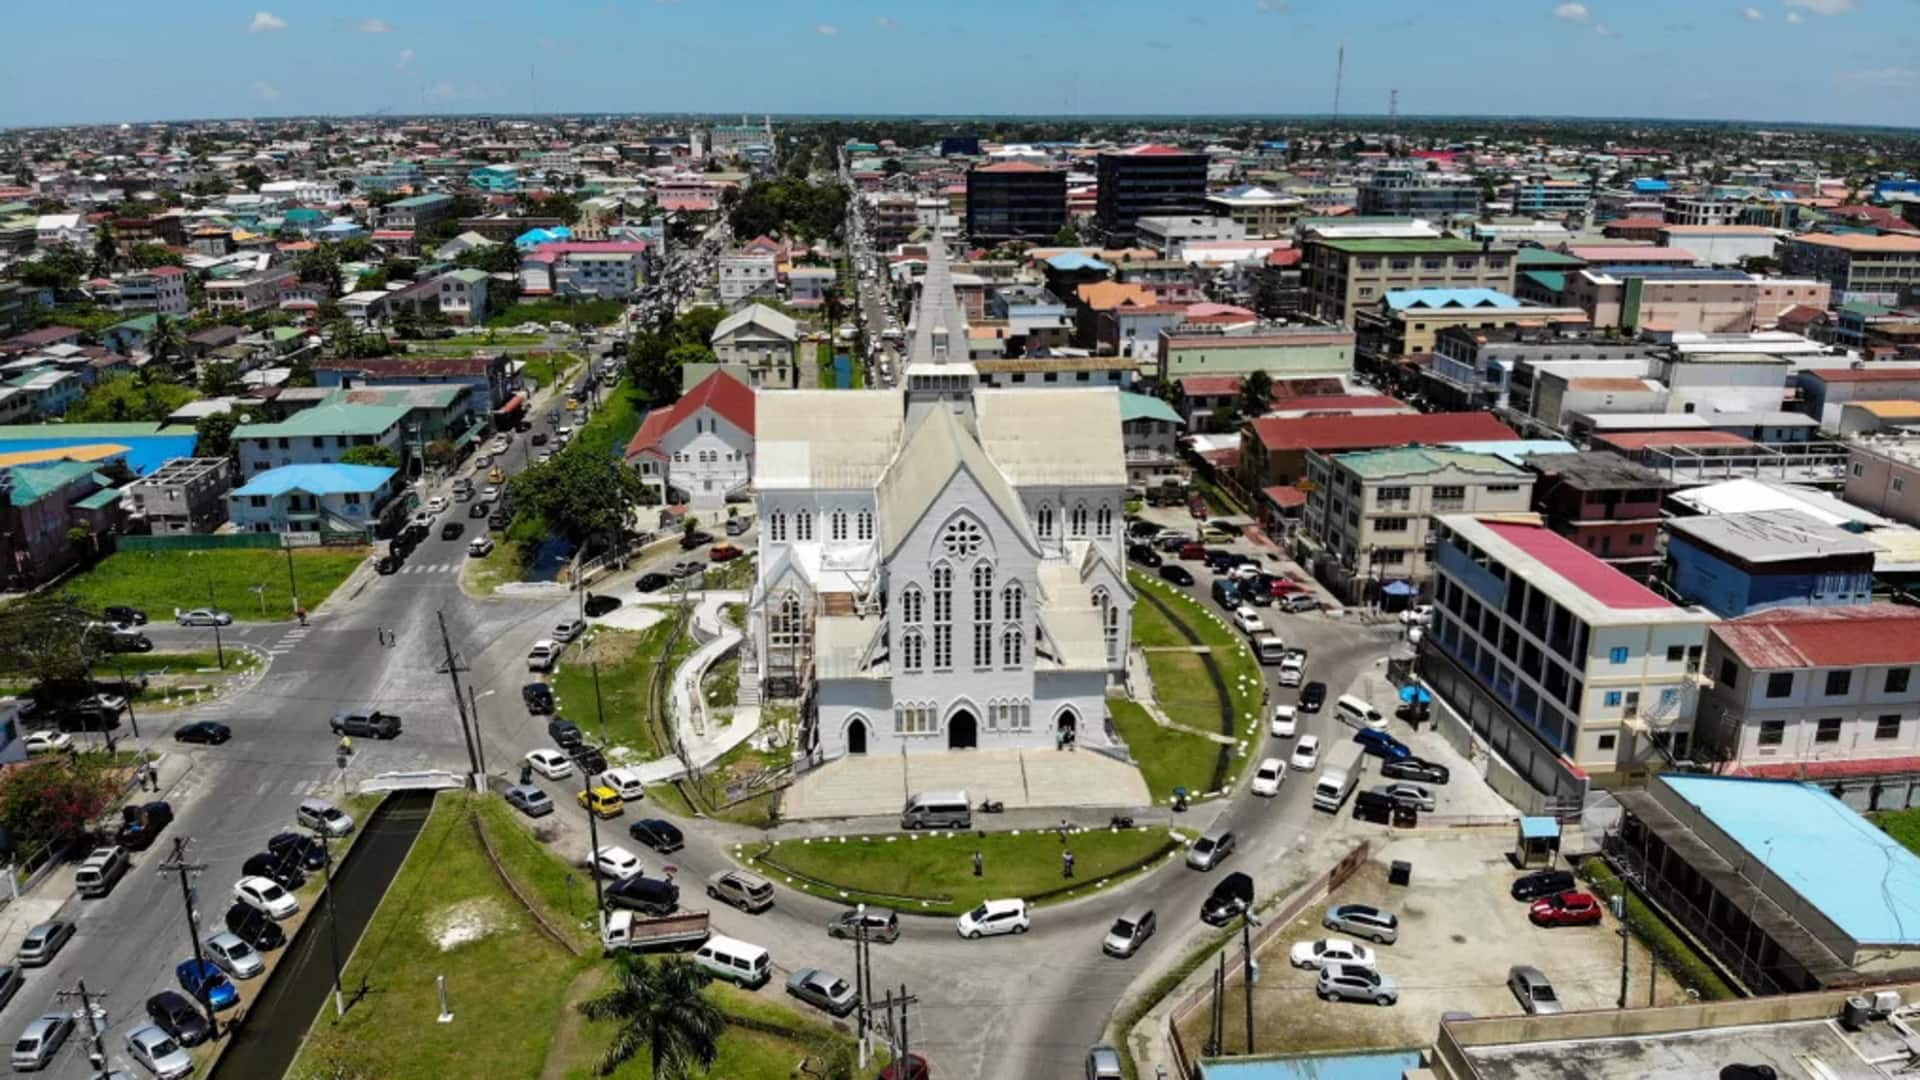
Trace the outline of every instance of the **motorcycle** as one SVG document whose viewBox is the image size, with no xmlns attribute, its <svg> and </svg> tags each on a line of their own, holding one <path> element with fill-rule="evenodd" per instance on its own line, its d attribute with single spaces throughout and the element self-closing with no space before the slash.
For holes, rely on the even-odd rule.
<svg viewBox="0 0 1920 1080">
<path fill-rule="evenodd" d="M 985 813 L 996 814 L 1004 811 L 1004 803 L 1000 800 L 983 800 L 978 809 Z"/>
<path fill-rule="evenodd" d="M 1117 829 L 1132 829 L 1136 825 L 1133 817 L 1126 815 L 1114 815 L 1110 817 L 1110 828 Z"/>
</svg>

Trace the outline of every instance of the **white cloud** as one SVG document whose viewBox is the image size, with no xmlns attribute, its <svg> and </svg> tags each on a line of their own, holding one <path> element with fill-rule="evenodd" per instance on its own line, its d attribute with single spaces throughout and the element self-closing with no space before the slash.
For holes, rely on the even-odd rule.
<svg viewBox="0 0 1920 1080">
<path fill-rule="evenodd" d="M 1751 22 L 1757 22 L 1764 21 L 1765 15 L 1755 7 L 1750 6 L 1743 9 L 1741 14 L 1744 19 Z"/>
<path fill-rule="evenodd" d="M 899 25 L 897 21 L 886 15 L 881 15 L 876 17 L 876 24 L 881 28 L 887 30 L 897 30 Z"/>
<path fill-rule="evenodd" d="M 1784 0 L 1786 7 L 1804 9 L 1815 14 L 1826 16 L 1838 15 L 1852 12 L 1856 7 L 1856 0 Z"/>
<path fill-rule="evenodd" d="M 410 48 L 401 49 L 396 66 L 396 70 L 406 70 L 411 64 L 415 56 L 414 50 Z"/>
<path fill-rule="evenodd" d="M 815 25 L 814 29 L 817 34 L 824 36 L 837 36 L 840 28 L 836 25 L 823 23 Z"/>
<path fill-rule="evenodd" d="M 1616 36 L 1616 32 L 1609 26 L 1605 24 L 1596 24 L 1595 29 L 1596 33 L 1604 37 L 1611 37 Z"/>
<path fill-rule="evenodd" d="M 1790 24 L 1800 24 L 1804 22 L 1804 17 L 1799 11 L 1789 11 L 1786 17 L 1786 22 Z"/>
<path fill-rule="evenodd" d="M 252 86 L 256 96 L 265 101 L 275 101 L 281 97 L 281 91 L 275 86 L 264 81 L 255 81 Z"/>
<path fill-rule="evenodd" d="M 271 32 L 283 30 L 287 27 L 286 21 L 269 12 L 261 11 L 254 14 L 249 27 L 249 33 L 256 33 Z"/>
<path fill-rule="evenodd" d="M 1567 21 L 1579 23 L 1586 23 L 1592 15 L 1585 4 L 1569 0 L 1556 6 L 1552 12 L 1554 17 Z"/>
<path fill-rule="evenodd" d="M 386 21 L 378 18 L 368 18 L 357 23 L 355 28 L 360 32 L 374 34 L 379 34 L 391 32 L 392 28 Z"/>
<path fill-rule="evenodd" d="M 1920 72 L 1913 69 L 1897 67 L 1882 67 L 1884 68 L 1845 71 L 1838 73 L 1835 77 L 1839 82 L 1863 85 L 1885 87 L 1906 87 L 1920 85 Z"/>
</svg>

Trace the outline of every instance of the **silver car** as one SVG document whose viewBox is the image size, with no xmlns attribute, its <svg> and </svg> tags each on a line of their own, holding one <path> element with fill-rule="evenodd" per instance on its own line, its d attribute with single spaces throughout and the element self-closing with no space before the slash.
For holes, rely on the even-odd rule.
<svg viewBox="0 0 1920 1080">
<path fill-rule="evenodd" d="M 1397 941 L 1398 931 L 1397 917 L 1386 911 L 1363 904 L 1345 904 L 1330 908 L 1323 918 L 1323 927 L 1380 944 L 1391 944 Z"/>
<path fill-rule="evenodd" d="M 128 1033 L 125 1042 L 128 1054 L 162 1080 L 171 1080 L 188 1075 L 195 1068 L 193 1058 L 159 1027 L 149 1024 L 140 1027 Z"/>
<path fill-rule="evenodd" d="M 787 981 L 788 993 L 836 1016 L 844 1016 L 858 1005 L 858 996 L 850 983 L 831 973 L 817 968 L 803 968 L 794 972 Z"/>
<path fill-rule="evenodd" d="M 1549 980 L 1540 970 L 1529 965 L 1516 965 L 1509 969 L 1508 985 L 1526 1013 L 1537 1015 L 1557 1014 L 1563 1012 L 1563 1006 Z"/>
<path fill-rule="evenodd" d="M 40 924 L 30 929 L 18 949 L 17 960 L 20 965 L 30 967 L 47 965 L 74 934 L 74 924 L 65 920 L 54 919 Z"/>
<path fill-rule="evenodd" d="M 1407 782 L 1400 782 L 1375 786 L 1372 791 L 1389 798 L 1401 806 L 1410 806 L 1424 813 L 1435 812 L 1437 804 L 1435 796 L 1431 790 L 1418 784 Z"/>
<path fill-rule="evenodd" d="M 551 798 L 539 787 L 532 785 L 514 785 L 506 790 L 504 797 L 508 804 L 520 810 L 529 817 L 539 817 L 551 814 L 554 810 L 554 804 Z"/>
<path fill-rule="evenodd" d="M 17 1039 L 12 1049 L 10 1061 L 14 1071 L 36 1071 L 47 1066 L 73 1031 L 75 1020 L 70 1016 L 58 1013 L 49 1013 L 30 1022 Z"/>
<path fill-rule="evenodd" d="M 1321 968 L 1317 981 L 1316 993 L 1323 1000 L 1347 1000 L 1367 1002 L 1387 1007 L 1397 1003 L 1398 995 L 1397 981 L 1388 976 L 1371 969 L 1334 964 Z"/>
<path fill-rule="evenodd" d="M 235 980 L 252 978 L 260 974 L 264 967 L 261 955 L 236 934 L 224 931 L 207 938 L 202 944 L 207 957 Z"/>
</svg>

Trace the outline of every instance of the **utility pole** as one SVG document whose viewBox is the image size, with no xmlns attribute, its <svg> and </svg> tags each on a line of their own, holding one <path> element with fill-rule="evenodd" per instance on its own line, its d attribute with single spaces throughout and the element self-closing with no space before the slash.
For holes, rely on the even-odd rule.
<svg viewBox="0 0 1920 1080">
<path fill-rule="evenodd" d="M 604 728 L 604 712 L 596 660 L 590 663 L 590 668 L 595 699 L 597 725 L 602 743 L 606 744 L 608 740 Z"/>
<path fill-rule="evenodd" d="M 194 891 L 189 882 L 189 877 L 206 870 L 206 863 L 187 863 L 185 852 L 186 838 L 177 836 L 173 840 L 173 851 L 171 857 L 159 867 L 161 872 L 177 874 L 187 918 L 191 945 L 197 968 L 204 970 L 206 965 L 194 905 Z M 220 1036 L 218 1021 L 207 990 L 207 980 L 202 980 L 197 996 L 209 1022 L 209 1040 L 216 1039 Z"/>
<path fill-rule="evenodd" d="M 209 599 L 209 611 L 212 622 L 216 644 L 217 662 L 220 669 L 224 671 L 224 652 L 220 629 L 219 614 L 214 597 L 214 588 L 210 569 L 207 583 Z"/>
<path fill-rule="evenodd" d="M 470 720 L 473 733 L 473 741 L 477 754 L 481 783 L 484 787 L 487 768 L 484 752 L 484 745 L 479 726 L 479 717 L 476 692 L 473 686 L 470 682 L 467 686 Z"/>
<path fill-rule="evenodd" d="M 866 950 L 865 904 L 856 905 L 856 918 L 854 940 L 854 971 L 856 980 L 858 1048 L 858 1067 L 863 1070 L 867 1067 L 870 987 L 865 975 L 863 961 Z"/>
<path fill-rule="evenodd" d="M 1223 949 L 1217 956 L 1217 964 L 1214 979 L 1214 990 L 1210 1016 L 1209 1036 L 1204 1052 L 1207 1056 L 1218 1056 L 1222 1049 L 1222 1033 L 1225 953 Z"/>
<path fill-rule="evenodd" d="M 1618 926 L 1616 931 L 1621 940 L 1621 980 L 1617 1008 L 1626 1009 L 1628 1005 L 1630 938 L 1629 930 L 1624 916 L 1625 908 L 1624 896 L 1616 894 L 1611 897 L 1612 906 Z"/>
<path fill-rule="evenodd" d="M 300 604 L 298 598 L 294 562 L 292 558 L 292 545 L 289 537 L 283 537 L 283 550 L 286 556 L 287 570 L 289 578 L 290 593 L 292 609 L 296 613 L 300 611 Z"/>
<path fill-rule="evenodd" d="M 1255 923 L 1250 904 L 1242 909 L 1243 977 L 1244 1016 L 1246 1045 L 1245 1054 L 1254 1054 L 1254 1016 L 1253 993 L 1254 983 L 1257 976 L 1257 966 L 1253 958 L 1250 930 Z"/>
<path fill-rule="evenodd" d="M 590 833 L 590 876 L 594 885 L 596 900 L 596 923 L 599 936 L 604 940 L 606 931 L 606 909 L 602 879 L 598 863 L 599 846 L 597 827 L 599 817 L 592 809 L 589 793 L 588 817 Z M 592 792 L 592 779 L 585 767 L 584 758 L 590 748 L 584 742 L 572 752 L 574 764 L 582 779 L 584 792 Z"/>
<path fill-rule="evenodd" d="M 904 1063 L 897 1071 L 903 1076 L 912 1074 L 908 1014 L 910 1005 L 917 1002 L 918 998 L 908 994 L 904 982 L 900 987 L 899 1003 L 901 1008 L 899 1033 L 900 1051 L 898 1060 Z"/>
<path fill-rule="evenodd" d="M 107 1058 L 93 1003 L 94 998 L 104 998 L 107 994 L 90 995 L 83 978 L 78 979 L 76 991 L 56 990 L 56 997 L 64 1001 L 78 997 L 87 1022 L 92 1051 L 88 1058 L 96 1077 L 106 1077 Z"/>
<path fill-rule="evenodd" d="M 314 827 L 313 832 L 318 836 L 322 845 L 324 858 L 325 892 L 327 906 L 336 1011 L 336 1019 L 344 1016 L 344 998 L 342 986 L 342 966 L 337 924 L 337 911 L 334 890 L 331 880 L 331 858 L 329 834 L 323 829 Z"/>
<path fill-rule="evenodd" d="M 133 702 L 134 694 L 127 687 L 127 680 L 123 657 L 116 653 L 116 663 L 121 679 L 123 689 L 126 693 L 127 710 L 133 736 L 137 739 L 141 737 L 138 728 Z"/>
<path fill-rule="evenodd" d="M 452 681 L 454 698 L 460 727 L 469 757 L 475 784 L 479 783 L 482 776 L 467 713 L 467 702 L 462 690 L 459 676 L 460 672 L 468 669 L 462 666 L 458 655 L 454 652 L 443 611 L 438 611 L 436 615 L 443 640 L 445 659 L 442 667 L 437 671 L 449 675 Z"/>
</svg>

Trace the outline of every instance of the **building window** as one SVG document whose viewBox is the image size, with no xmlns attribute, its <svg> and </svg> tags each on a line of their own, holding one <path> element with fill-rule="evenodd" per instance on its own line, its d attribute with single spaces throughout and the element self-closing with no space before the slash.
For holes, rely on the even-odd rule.
<svg viewBox="0 0 1920 1080">
<path fill-rule="evenodd" d="M 1376 504 L 1409 501 L 1411 494 L 1411 487 L 1403 486 L 1382 486 L 1376 490 Z"/>
<path fill-rule="evenodd" d="M 1606 691 L 1604 697 L 1604 703 L 1606 707 L 1612 708 L 1619 707 L 1622 702 L 1622 692 L 1618 691 Z"/>
<path fill-rule="evenodd" d="M 1891 489 L 1896 493 L 1904 491 L 1904 478 L 1896 477 L 1891 480 Z"/>
<path fill-rule="evenodd" d="M 795 514 L 795 537 L 797 541 L 807 542 L 813 540 L 813 522 L 814 516 L 811 511 L 800 511 Z"/>
<path fill-rule="evenodd" d="M 848 514 L 842 509 L 835 509 L 830 516 L 830 539 L 836 542 L 845 541 L 848 537 Z"/>
<path fill-rule="evenodd" d="M 1851 671 L 1847 670 L 1829 671 L 1826 676 L 1825 687 L 1826 696 L 1837 696 L 1846 694 L 1850 690 Z"/>
<path fill-rule="evenodd" d="M 1629 651 L 1628 647 L 1614 647 L 1609 650 L 1609 657 L 1610 663 L 1618 665 L 1627 663 L 1629 656 Z"/>
<path fill-rule="evenodd" d="M 1902 717 L 1898 715 L 1882 715 L 1877 718 L 1874 737 L 1877 740 L 1890 740 L 1899 738 Z"/>
<path fill-rule="evenodd" d="M 938 623 L 952 621 L 952 568 L 943 564 L 934 567 L 932 573 L 933 601 L 933 621 Z"/>
<path fill-rule="evenodd" d="M 901 606 L 903 621 L 910 624 L 920 623 L 922 616 L 923 599 L 921 591 L 917 585 L 910 584 L 903 590 Z"/>
<path fill-rule="evenodd" d="M 1096 532 L 1097 537 L 1109 537 L 1112 533 L 1112 512 L 1110 507 L 1102 506 L 1097 509 L 1095 516 Z"/>
<path fill-rule="evenodd" d="M 1782 672 L 1769 674 L 1766 690 L 1766 697 L 1772 699 L 1789 697 L 1791 693 L 1793 677 L 1791 673 Z"/>
<path fill-rule="evenodd" d="M 1730 690 L 1736 688 L 1738 667 L 1731 658 L 1723 658 L 1720 668 L 1718 681 Z"/>
<path fill-rule="evenodd" d="M 1069 513 L 1069 535 L 1077 538 L 1086 536 L 1088 515 L 1085 505 L 1076 505 Z"/>
<path fill-rule="evenodd" d="M 1616 744 L 1616 736 L 1613 734 L 1602 734 L 1597 737 L 1597 748 L 1602 751 L 1613 750 Z"/>
<path fill-rule="evenodd" d="M 921 670 L 923 658 L 923 639 L 917 630 L 907 632 L 902 639 L 902 669 L 909 672 L 917 672 Z"/>
<path fill-rule="evenodd" d="M 1406 532 L 1409 527 L 1409 519 L 1405 517 L 1384 517 L 1373 520 L 1373 527 L 1376 532 Z"/>
<path fill-rule="evenodd" d="M 1903 693 L 1908 691 L 1911 668 L 1894 668 L 1887 670 L 1885 678 L 1885 693 Z"/>
<path fill-rule="evenodd" d="M 936 624 L 933 629 L 933 665 L 935 670 L 950 670 L 952 666 L 952 626 L 948 624 Z"/>
<path fill-rule="evenodd" d="M 1679 662 L 1683 660 L 1684 656 L 1684 646 L 1678 645 L 1672 645 L 1667 648 L 1666 653 L 1666 660 L 1670 663 Z"/>
<path fill-rule="evenodd" d="M 992 663 L 992 627 L 986 624 L 976 623 L 973 628 L 973 663 L 975 668 L 982 669 L 990 667 Z"/>
<path fill-rule="evenodd" d="M 1010 627 L 1002 634 L 1002 663 L 1009 667 L 1018 667 L 1022 662 L 1023 647 L 1021 630 L 1017 627 Z"/>
<path fill-rule="evenodd" d="M 1757 744 L 1761 747 L 1782 745 L 1784 739 L 1785 720 L 1768 720 L 1761 722 L 1757 740 Z"/>
<path fill-rule="evenodd" d="M 863 541 L 871 541 L 874 537 L 874 517 L 872 511 L 864 509 L 859 512 L 857 519 L 857 539 Z"/>
<path fill-rule="evenodd" d="M 1441 485 L 1433 488 L 1433 498 L 1440 502 L 1456 502 L 1463 501 L 1465 497 L 1465 487 L 1456 485 Z"/>
<path fill-rule="evenodd" d="M 772 542 L 779 543 L 785 542 L 787 534 L 787 515 L 781 511 L 777 511 L 768 516 L 768 530 L 769 538 Z"/>
<path fill-rule="evenodd" d="M 1023 595 L 1022 587 L 1018 581 L 1008 582 L 1002 593 L 1003 618 L 1010 621 L 1019 621 L 1022 617 Z"/>
<path fill-rule="evenodd" d="M 976 623 L 984 623 L 992 621 L 993 577 L 992 566 L 982 563 L 973 569 L 973 597 L 974 603 L 973 618 Z"/>
<path fill-rule="evenodd" d="M 962 559 L 971 557 L 979 552 L 984 540 L 983 532 L 976 523 L 968 519 L 962 518 L 952 522 L 947 528 L 942 539 L 943 548 L 949 556 Z"/>
<path fill-rule="evenodd" d="M 1041 539 L 1051 539 L 1053 532 L 1053 509 L 1050 505 L 1044 504 L 1037 508 L 1036 516 L 1036 532 Z"/>
<path fill-rule="evenodd" d="M 1842 720 L 1837 717 L 1818 719 L 1815 738 L 1815 743 L 1837 743 L 1840 739 Z"/>
</svg>

